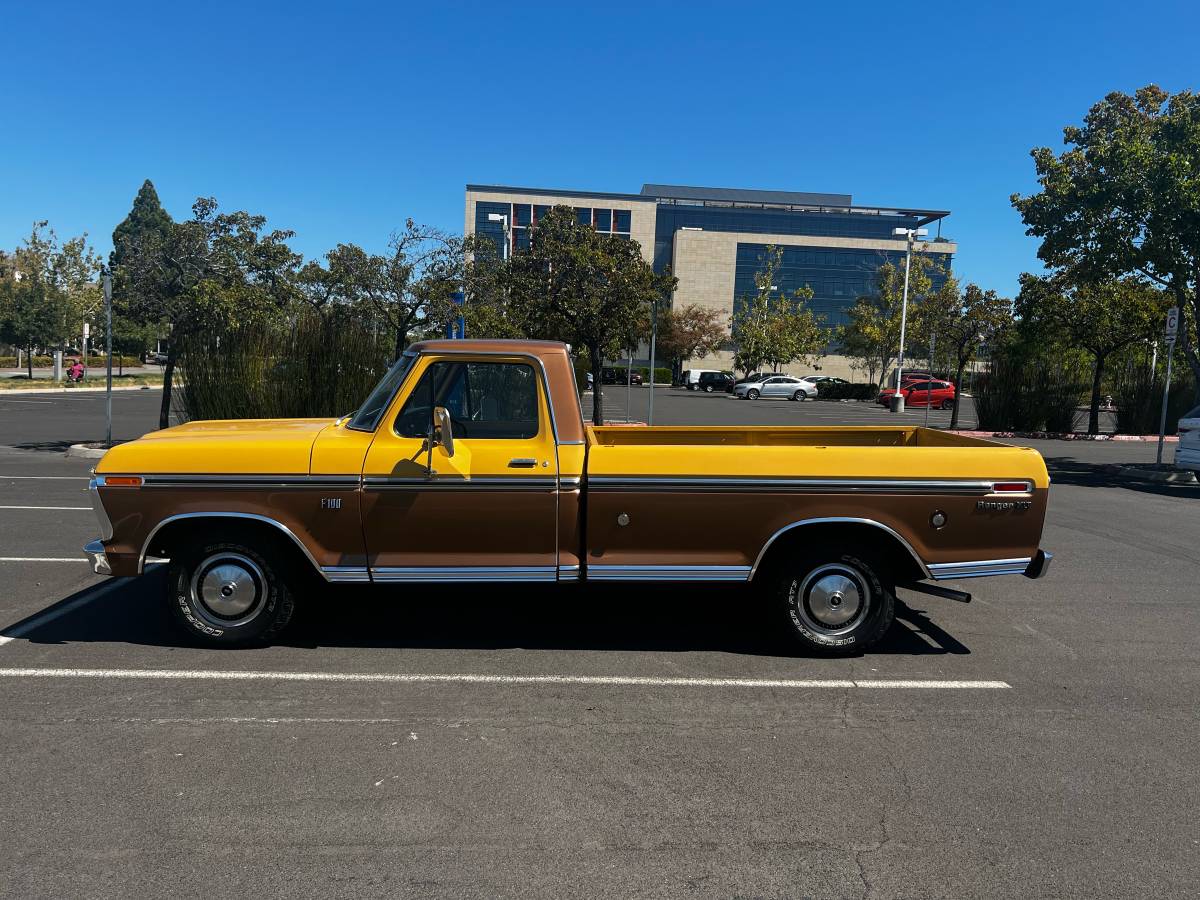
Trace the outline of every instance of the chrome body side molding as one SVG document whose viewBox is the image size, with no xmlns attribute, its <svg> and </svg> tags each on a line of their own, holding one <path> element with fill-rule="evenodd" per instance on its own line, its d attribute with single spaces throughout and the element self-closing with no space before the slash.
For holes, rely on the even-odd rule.
<svg viewBox="0 0 1200 900">
<path fill-rule="evenodd" d="M 143 476 L 143 488 L 211 488 L 215 487 L 237 489 L 356 489 L 360 482 L 359 476 L 319 475 L 251 475 L 229 474 L 210 475 L 192 474 L 156 474 Z"/>
<path fill-rule="evenodd" d="M 751 570 L 750 578 L 753 578 L 770 548 L 779 537 L 795 529 L 809 526 L 827 524 L 844 524 L 863 525 L 877 529 L 894 539 L 905 548 L 922 573 L 922 577 L 927 578 L 931 577 L 930 569 L 921 558 L 909 542 L 893 528 L 872 519 L 856 517 L 817 517 L 798 521 L 785 526 L 777 531 L 769 538 L 760 551 Z"/>
<path fill-rule="evenodd" d="M 588 476 L 589 490 L 665 492 L 754 492 L 892 494 L 942 494 L 985 495 L 993 493 L 997 479 L 880 479 L 858 478 L 778 478 L 730 477 Z"/>
<path fill-rule="evenodd" d="M 1032 561 L 1031 557 L 1006 559 L 972 561 L 949 563 L 935 563 L 928 566 L 933 580 L 943 580 L 1001 575 L 1018 575 L 1025 574 Z"/>
<path fill-rule="evenodd" d="M 530 490 L 545 491 L 557 489 L 558 482 L 554 476 L 500 477 L 449 478 L 442 476 L 427 478 L 422 477 L 366 476 L 363 480 L 364 489 L 373 490 L 478 490 L 511 491 Z"/>
<path fill-rule="evenodd" d="M 558 566 L 527 566 L 493 567 L 462 566 L 458 567 L 371 567 L 370 574 L 372 581 L 380 583 L 465 582 L 554 582 L 558 580 Z"/>
<path fill-rule="evenodd" d="M 364 566 L 325 566 L 320 568 L 321 575 L 330 583 L 370 583 L 371 579 L 368 568 Z"/>
<path fill-rule="evenodd" d="M 591 581 L 727 581 L 744 582 L 748 580 L 751 574 L 751 568 L 747 566 L 681 566 L 659 565 L 599 565 L 589 564 L 586 571 L 586 580 Z"/>
</svg>

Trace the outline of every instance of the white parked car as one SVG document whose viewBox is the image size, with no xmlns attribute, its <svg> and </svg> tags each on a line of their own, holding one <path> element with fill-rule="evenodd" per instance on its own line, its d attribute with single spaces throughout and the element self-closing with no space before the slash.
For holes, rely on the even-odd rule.
<svg viewBox="0 0 1200 900">
<path fill-rule="evenodd" d="M 1200 406 L 1197 406 L 1180 419 L 1178 425 L 1178 433 L 1179 441 L 1176 446 L 1175 459 L 1175 466 L 1181 469 L 1194 471 L 1200 478 Z"/>
<path fill-rule="evenodd" d="M 755 400 L 760 398 L 783 399 L 802 401 L 817 396 L 819 388 L 814 383 L 790 376 L 782 375 L 765 376 L 761 381 L 737 383 L 734 388 L 734 394 L 737 398 Z"/>
</svg>

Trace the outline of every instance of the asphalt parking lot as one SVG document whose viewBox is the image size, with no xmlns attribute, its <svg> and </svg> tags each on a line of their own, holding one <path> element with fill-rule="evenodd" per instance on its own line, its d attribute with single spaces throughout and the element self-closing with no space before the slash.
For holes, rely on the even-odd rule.
<svg viewBox="0 0 1200 900">
<path fill-rule="evenodd" d="M 778 639 L 749 591 L 646 588 L 597 591 L 462 588 L 344 589 L 306 596 L 292 628 L 271 648 L 216 652 L 189 645 L 166 620 L 161 572 L 122 582 L 92 577 L 78 550 L 97 530 L 84 491 L 91 462 L 62 456 L 66 444 L 103 436 L 102 394 L 0 396 L 0 895 L 17 897 L 414 896 L 497 897 L 1152 897 L 1193 895 L 1200 876 L 1196 697 L 1200 689 L 1200 487 L 1123 484 L 1107 464 L 1154 459 L 1154 444 L 1032 442 L 1048 459 L 1054 483 L 1043 545 L 1057 554 L 1051 576 L 1036 582 L 1018 577 L 973 580 L 970 605 L 905 592 L 896 628 L 864 657 L 832 660 L 801 657 Z M 723 397 L 658 391 L 656 423 L 861 424 L 895 419 L 865 404 L 735 402 Z M 117 394 L 115 435 L 132 438 L 156 424 L 158 393 Z"/>
</svg>

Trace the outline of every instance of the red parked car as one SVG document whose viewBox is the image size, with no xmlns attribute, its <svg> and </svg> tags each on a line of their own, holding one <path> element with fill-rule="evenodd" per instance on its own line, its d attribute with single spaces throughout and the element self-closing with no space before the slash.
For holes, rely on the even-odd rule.
<svg viewBox="0 0 1200 900">
<path fill-rule="evenodd" d="M 956 401 L 956 390 L 953 383 L 937 380 L 906 380 L 901 389 L 907 407 L 923 407 L 928 405 L 934 408 L 950 409 Z M 879 393 L 877 402 L 884 407 L 889 406 L 891 397 L 896 393 L 894 389 L 885 389 Z"/>
</svg>

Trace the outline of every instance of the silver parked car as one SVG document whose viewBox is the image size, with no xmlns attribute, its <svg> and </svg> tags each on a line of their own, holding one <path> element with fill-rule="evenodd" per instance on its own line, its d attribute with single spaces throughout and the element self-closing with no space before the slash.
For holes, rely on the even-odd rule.
<svg viewBox="0 0 1200 900">
<path fill-rule="evenodd" d="M 756 400 L 760 398 L 783 399 L 802 401 L 818 395 L 818 386 L 811 382 L 785 375 L 767 375 L 758 381 L 739 383 L 734 386 L 734 395 L 740 399 Z"/>
</svg>

